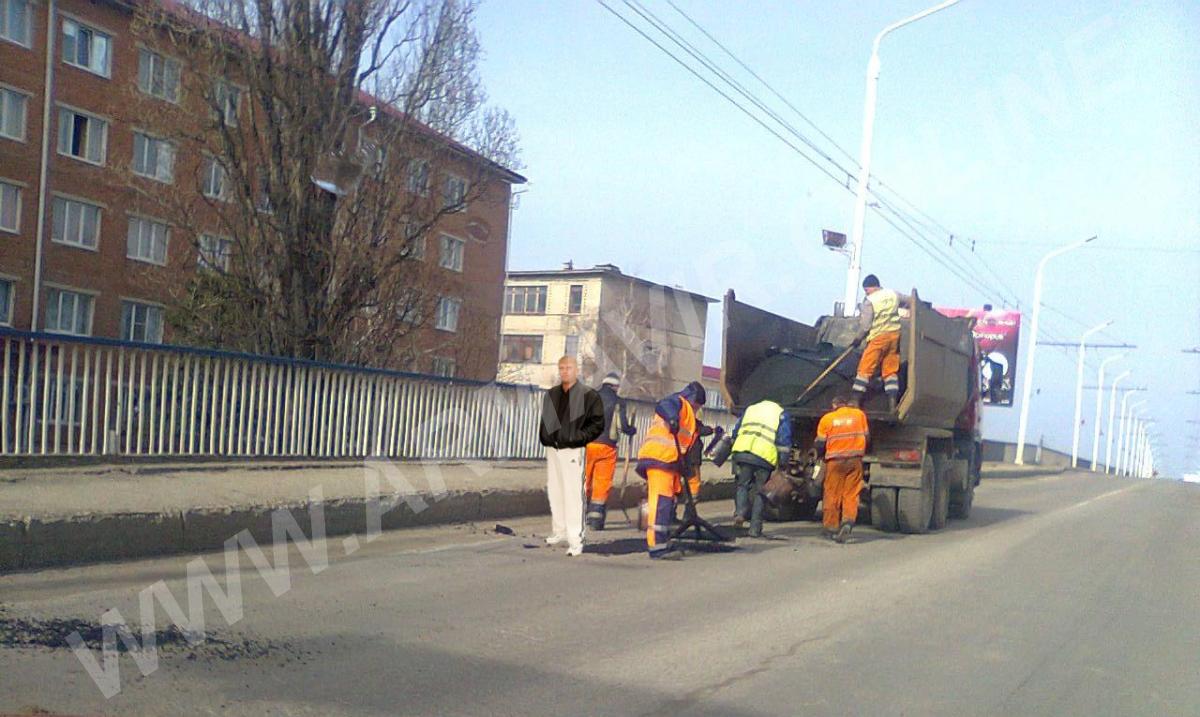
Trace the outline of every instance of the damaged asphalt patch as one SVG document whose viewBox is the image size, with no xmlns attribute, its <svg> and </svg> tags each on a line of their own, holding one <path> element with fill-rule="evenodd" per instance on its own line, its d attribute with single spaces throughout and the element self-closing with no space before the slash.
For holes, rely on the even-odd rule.
<svg viewBox="0 0 1200 717">
<path fill-rule="evenodd" d="M 164 656 L 177 655 L 189 660 L 205 659 L 230 661 L 244 659 L 279 658 L 302 661 L 312 653 L 281 642 L 222 635 L 213 631 L 206 631 L 199 641 L 190 644 L 187 632 L 173 624 L 154 632 L 155 648 Z M 88 649 L 99 651 L 103 649 L 105 627 L 97 621 L 78 618 L 46 618 L 13 616 L 0 605 L 0 648 L 38 648 L 56 650 L 70 650 L 68 636 L 77 632 Z M 136 644 L 144 644 L 140 625 L 132 625 L 129 629 Z M 117 639 L 115 646 L 116 652 L 127 653 L 130 649 L 125 640 Z"/>
</svg>

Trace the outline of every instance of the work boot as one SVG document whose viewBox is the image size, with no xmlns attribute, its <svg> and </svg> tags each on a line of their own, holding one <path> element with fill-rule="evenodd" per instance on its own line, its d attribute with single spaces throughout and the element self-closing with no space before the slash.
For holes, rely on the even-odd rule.
<svg viewBox="0 0 1200 717">
<path fill-rule="evenodd" d="M 733 519 L 732 526 L 735 529 L 739 529 L 743 528 L 746 524 L 746 519 L 740 515 L 735 515 Z"/>
<path fill-rule="evenodd" d="M 850 406 L 857 408 L 861 408 L 862 400 L 863 396 L 863 392 L 859 391 L 852 391 L 848 402 Z"/>
<path fill-rule="evenodd" d="M 849 539 L 853 527 L 853 523 L 849 521 L 844 521 L 839 528 L 834 538 L 839 544 L 845 544 Z"/>
<path fill-rule="evenodd" d="M 604 530 L 604 519 L 597 517 L 590 517 L 586 520 L 586 524 L 589 530 L 601 531 Z"/>
<path fill-rule="evenodd" d="M 898 401 L 896 393 L 888 393 L 887 397 L 889 409 L 889 413 L 896 414 Z"/>
</svg>

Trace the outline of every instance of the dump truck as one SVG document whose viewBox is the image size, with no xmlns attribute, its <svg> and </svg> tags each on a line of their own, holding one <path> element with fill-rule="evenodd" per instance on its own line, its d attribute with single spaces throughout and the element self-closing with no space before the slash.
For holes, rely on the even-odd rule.
<svg viewBox="0 0 1200 717">
<path fill-rule="evenodd" d="M 859 519 L 887 532 L 922 533 L 944 527 L 948 518 L 966 518 L 970 512 L 976 487 L 980 482 L 982 413 L 979 351 L 972 332 L 974 319 L 944 317 L 912 291 L 908 313 L 902 317 L 900 397 L 894 413 L 876 380 L 861 404 L 870 424 L 871 444 L 864 462 L 866 482 Z M 858 332 L 858 317 L 822 316 L 812 326 L 739 302 L 731 289 L 724 298 L 722 393 L 735 415 L 759 400 L 771 399 L 781 405 L 792 425 L 793 447 L 772 478 L 767 510 L 769 520 L 811 519 L 821 498 L 820 467 L 813 447 L 818 419 L 830 410 L 835 395 L 849 395 L 860 353 L 855 349 L 803 397 L 804 390 L 850 346 Z"/>
</svg>

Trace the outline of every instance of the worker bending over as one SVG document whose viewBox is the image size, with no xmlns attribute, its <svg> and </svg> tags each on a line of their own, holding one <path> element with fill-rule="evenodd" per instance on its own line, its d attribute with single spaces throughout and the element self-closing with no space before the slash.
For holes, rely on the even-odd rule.
<svg viewBox="0 0 1200 717">
<path fill-rule="evenodd" d="M 651 558 L 661 558 L 670 552 L 669 538 L 675 503 L 675 495 L 681 491 L 684 472 L 684 455 L 699 438 L 697 414 L 706 401 L 705 390 L 699 382 L 693 381 L 682 390 L 659 401 L 649 429 L 638 453 L 637 471 L 647 482 L 647 495 L 648 523 L 646 535 L 647 548 Z"/>
<path fill-rule="evenodd" d="M 825 460 L 823 507 L 823 524 L 826 535 L 844 544 L 849 537 L 858 514 L 859 496 L 863 487 L 863 460 L 869 444 L 869 429 L 866 415 L 858 408 L 849 404 L 845 398 L 839 397 L 832 401 L 833 410 L 823 416 L 819 422 L 814 446 L 818 457 Z"/>
<path fill-rule="evenodd" d="M 853 386 L 853 404 L 860 407 L 871 380 L 877 371 L 881 371 L 890 411 L 895 412 L 899 393 L 900 345 L 901 327 L 900 308 L 909 308 L 909 299 L 890 289 L 881 288 L 878 278 L 872 273 L 866 277 L 862 283 L 866 296 L 860 307 L 860 328 L 853 345 L 859 346 L 865 341 L 866 345 L 859 362 Z"/>
<path fill-rule="evenodd" d="M 585 488 L 588 497 L 586 517 L 587 528 L 599 531 L 605 528 L 607 506 L 617 462 L 617 445 L 621 435 L 632 436 L 636 434 L 636 429 L 627 418 L 625 401 L 618 396 L 620 375 L 611 371 L 604 378 L 598 393 L 603 404 L 604 418 L 604 429 L 598 438 L 586 445 Z"/>
<path fill-rule="evenodd" d="M 791 447 L 791 427 L 782 407 L 773 401 L 765 400 L 749 406 L 735 425 L 732 434 L 734 439 L 731 454 L 736 485 L 734 526 L 739 528 L 749 519 L 749 537 L 762 537 L 765 501 L 764 488 L 771 474 L 780 463 L 780 454 L 786 456 Z"/>
</svg>

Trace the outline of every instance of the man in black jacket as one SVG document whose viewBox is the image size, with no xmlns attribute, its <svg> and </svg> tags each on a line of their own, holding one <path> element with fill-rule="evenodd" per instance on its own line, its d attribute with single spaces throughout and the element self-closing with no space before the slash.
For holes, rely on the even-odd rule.
<svg viewBox="0 0 1200 717">
<path fill-rule="evenodd" d="M 546 447 L 548 477 L 547 488 L 552 520 L 552 533 L 545 541 L 552 546 L 567 541 L 569 557 L 582 554 L 584 533 L 584 480 L 585 446 L 603 433 L 605 420 L 602 400 L 596 391 L 578 382 L 578 364 L 572 356 L 563 356 L 558 363 L 560 384 L 550 388 L 544 399 L 539 430 L 540 443 Z"/>
</svg>

